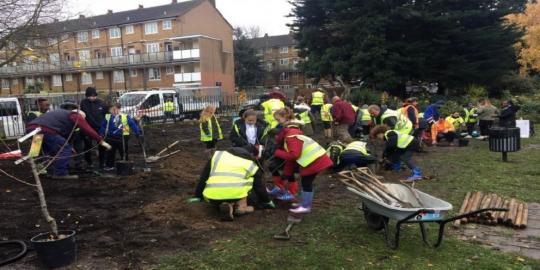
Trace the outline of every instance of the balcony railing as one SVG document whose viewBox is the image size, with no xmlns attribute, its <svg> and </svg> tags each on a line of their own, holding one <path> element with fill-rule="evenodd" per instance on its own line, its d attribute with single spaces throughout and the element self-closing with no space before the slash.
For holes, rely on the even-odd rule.
<svg viewBox="0 0 540 270">
<path fill-rule="evenodd" d="M 19 75 L 30 74 L 35 75 L 41 73 L 56 73 L 82 70 L 89 69 L 102 69 L 128 66 L 167 63 L 198 59 L 200 57 L 198 49 L 193 49 L 191 50 L 184 50 L 153 53 L 128 55 L 72 61 L 63 61 L 55 63 L 44 63 L 26 64 L 15 66 L 8 66 L 0 67 L 0 76 L 13 75 Z"/>
<path fill-rule="evenodd" d="M 181 73 L 175 74 L 175 81 L 176 83 L 189 82 L 194 82 L 201 81 L 201 73 L 199 72 L 196 72 L 192 73 Z"/>
</svg>

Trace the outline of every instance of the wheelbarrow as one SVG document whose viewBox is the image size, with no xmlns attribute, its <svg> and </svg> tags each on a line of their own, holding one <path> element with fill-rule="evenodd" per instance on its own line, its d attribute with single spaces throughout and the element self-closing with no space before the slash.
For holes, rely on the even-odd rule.
<svg viewBox="0 0 540 270">
<path fill-rule="evenodd" d="M 493 211 L 509 211 L 505 208 L 489 208 L 481 209 L 445 219 L 448 212 L 453 208 L 451 204 L 428 194 L 408 187 L 402 184 L 385 183 L 384 185 L 396 196 L 401 200 L 410 202 L 413 207 L 405 208 L 392 206 L 373 197 L 368 194 L 350 187 L 346 188 L 360 197 L 362 202 L 362 208 L 368 227 L 376 231 L 383 230 L 387 246 L 392 249 L 397 249 L 399 246 L 399 242 L 401 226 L 406 223 L 415 223 L 419 224 L 420 229 L 423 242 L 430 247 L 436 248 L 440 246 L 444 237 L 444 231 L 445 225 L 459 219 L 475 216 L 482 212 Z M 438 237 L 434 246 L 428 241 L 425 223 L 437 223 L 439 226 L 438 233 Z M 393 238 L 390 234 L 389 223 L 390 218 L 396 220 L 395 231 Z"/>
</svg>

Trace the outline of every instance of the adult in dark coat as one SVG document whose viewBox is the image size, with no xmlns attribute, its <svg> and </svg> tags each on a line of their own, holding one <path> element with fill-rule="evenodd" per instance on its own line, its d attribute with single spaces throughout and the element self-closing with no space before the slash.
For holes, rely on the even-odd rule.
<svg viewBox="0 0 540 270">
<path fill-rule="evenodd" d="M 88 87 L 85 94 L 86 98 L 81 101 L 80 108 L 86 115 L 86 119 L 91 128 L 98 133 L 101 126 L 101 124 L 105 116 L 108 112 L 108 108 L 104 101 L 98 98 L 98 94 L 95 88 L 91 87 Z M 93 163 L 92 158 L 92 151 L 88 151 L 94 146 L 92 140 L 88 136 L 84 136 L 83 139 L 84 143 L 85 159 L 88 166 L 92 167 Z M 105 163 L 105 151 L 102 147 L 98 147 L 99 168 L 102 169 Z"/>
<path fill-rule="evenodd" d="M 516 105 L 515 106 L 511 100 L 507 100 L 502 102 L 502 108 L 499 115 L 499 126 L 504 127 L 510 128 L 511 127 L 516 127 L 516 113 L 519 111 L 520 107 Z"/>
</svg>

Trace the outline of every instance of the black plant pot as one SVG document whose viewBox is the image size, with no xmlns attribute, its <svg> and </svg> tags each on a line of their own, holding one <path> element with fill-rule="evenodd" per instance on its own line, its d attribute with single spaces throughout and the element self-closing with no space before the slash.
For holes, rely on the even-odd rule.
<svg viewBox="0 0 540 270">
<path fill-rule="evenodd" d="M 134 164 L 134 163 L 130 161 L 117 161 L 116 164 L 117 175 L 123 176 L 127 176 L 135 174 L 134 173 L 134 168 L 133 170 Z"/>
<path fill-rule="evenodd" d="M 459 147 L 467 147 L 469 145 L 469 141 L 468 139 L 460 138 L 458 142 Z"/>
<path fill-rule="evenodd" d="M 31 237 L 31 242 L 37 254 L 39 260 L 46 268 L 56 268 L 69 265 L 76 259 L 76 249 L 75 236 L 76 232 L 72 230 L 65 230 L 57 232 L 65 237 L 58 240 L 49 240 L 50 232 L 40 234 L 32 238 Z"/>
</svg>

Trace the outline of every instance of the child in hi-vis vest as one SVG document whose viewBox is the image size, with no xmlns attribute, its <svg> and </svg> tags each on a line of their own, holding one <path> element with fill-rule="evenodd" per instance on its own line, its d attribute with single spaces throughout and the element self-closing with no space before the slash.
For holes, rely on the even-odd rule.
<svg viewBox="0 0 540 270">
<path fill-rule="evenodd" d="M 109 112 L 105 117 L 101 124 L 100 130 L 99 132 L 101 136 L 105 137 L 105 141 L 111 145 L 112 149 L 107 153 L 105 166 L 104 170 L 111 171 L 115 169 L 116 152 L 120 153 L 120 158 L 126 160 L 128 159 L 128 147 L 129 135 L 132 133 L 138 137 L 141 135 L 141 131 L 136 121 L 129 115 L 124 114 L 120 112 L 121 105 L 118 102 L 110 107 Z"/>
<path fill-rule="evenodd" d="M 200 135 L 200 140 L 205 143 L 206 147 L 206 153 L 211 157 L 216 148 L 217 141 L 222 140 L 223 136 L 221 128 L 219 123 L 215 115 L 216 108 L 213 106 L 207 106 L 201 113 L 199 121 Z"/>
</svg>

